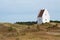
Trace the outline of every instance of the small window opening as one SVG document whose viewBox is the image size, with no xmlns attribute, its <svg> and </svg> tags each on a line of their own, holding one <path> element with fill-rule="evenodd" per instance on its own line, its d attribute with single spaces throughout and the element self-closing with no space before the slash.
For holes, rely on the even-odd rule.
<svg viewBox="0 0 60 40">
<path fill-rule="evenodd" d="M 47 19 L 44 20 L 47 21 Z"/>
</svg>

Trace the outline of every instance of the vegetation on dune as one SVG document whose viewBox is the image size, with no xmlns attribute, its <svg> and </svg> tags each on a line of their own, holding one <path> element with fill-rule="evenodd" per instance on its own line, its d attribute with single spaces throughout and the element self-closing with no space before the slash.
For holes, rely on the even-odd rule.
<svg viewBox="0 0 60 40">
<path fill-rule="evenodd" d="M 44 39 L 45 40 L 45 38 L 47 38 L 48 39 L 48 37 L 45 37 L 49 35 L 44 32 L 60 32 L 60 31 L 57 31 L 57 30 L 60 30 L 60 28 L 58 27 L 58 23 L 52 22 L 51 23 L 43 23 L 43 24 L 40 24 L 38 25 L 37 22 L 16 22 L 17 23 L 11 24 L 11 23 L 3 23 L 0 25 L 0 29 L 1 31 L 0 31 L 0 35 L 4 36 L 3 36 L 11 39 L 11 37 L 13 38 L 14 37 L 15 40 L 25 40 L 25 37 L 28 40 L 28 39 L 33 39 L 34 40 L 36 38 L 36 40 L 37 40 L 37 38 L 39 38 L 39 40 L 41 39 L 42 40 Z M 53 23 L 55 23 L 54 26 Z M 3 32 L 1 33 L 1 32 Z M 50 39 L 52 39 L 50 38 Z M 2 31 L 3 30 L 3 31 Z M 36 37 L 37 36 L 37 37 Z M 51 36 L 52 37 L 52 36 Z M 4 39 L 4 38 L 3 39 Z M 13 40 L 13 39 L 12 39 Z"/>
<path fill-rule="evenodd" d="M 50 22 L 60 23 L 60 21 L 56 20 L 55 21 L 51 20 Z"/>
<path fill-rule="evenodd" d="M 12 31 L 16 31 L 16 29 L 12 27 L 8 27 L 8 31 L 11 32 Z"/>
<path fill-rule="evenodd" d="M 37 22 L 33 22 L 35 21 L 31 22 L 17 22 L 14 24 L 19 24 L 30 25 L 37 24 Z"/>
<path fill-rule="evenodd" d="M 31 22 L 17 22 L 14 24 L 19 24 L 30 25 L 37 24 L 37 21 L 33 21 Z M 56 21 L 50 20 L 50 22 L 59 23 L 60 23 L 60 21 L 54 20 Z M 44 24 L 43 22 L 42 24 Z M 45 24 L 47 24 L 46 22 Z"/>
</svg>

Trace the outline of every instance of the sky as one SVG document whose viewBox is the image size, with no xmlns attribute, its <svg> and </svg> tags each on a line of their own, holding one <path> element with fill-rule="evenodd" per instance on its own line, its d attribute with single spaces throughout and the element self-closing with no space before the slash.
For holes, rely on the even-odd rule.
<svg viewBox="0 0 60 40">
<path fill-rule="evenodd" d="M 60 0 L 0 0 L 0 22 L 10 22 L 15 23 L 13 22 L 18 22 L 25 21 L 23 22 L 28 21 L 36 21 L 37 19 L 37 15 L 38 15 L 40 10 L 42 9 L 40 8 L 46 8 L 48 11 L 50 15 L 52 21 L 53 20 L 60 20 Z"/>
</svg>

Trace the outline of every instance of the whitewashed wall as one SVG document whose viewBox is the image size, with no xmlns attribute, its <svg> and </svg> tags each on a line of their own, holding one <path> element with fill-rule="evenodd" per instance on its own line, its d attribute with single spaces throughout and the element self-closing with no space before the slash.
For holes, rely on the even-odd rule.
<svg viewBox="0 0 60 40">
<path fill-rule="evenodd" d="M 50 16 L 46 8 L 43 14 L 42 19 L 43 23 L 45 23 L 48 22 L 46 23 L 50 22 Z"/>
<path fill-rule="evenodd" d="M 42 24 L 42 17 L 38 17 L 37 20 L 37 24 Z"/>
</svg>

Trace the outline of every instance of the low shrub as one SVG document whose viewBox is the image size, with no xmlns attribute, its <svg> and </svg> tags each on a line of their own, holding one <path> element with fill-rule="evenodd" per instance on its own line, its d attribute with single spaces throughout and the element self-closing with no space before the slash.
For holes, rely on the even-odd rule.
<svg viewBox="0 0 60 40">
<path fill-rule="evenodd" d="M 60 21 L 54 20 L 56 21 L 51 20 L 50 22 L 60 23 Z"/>
<path fill-rule="evenodd" d="M 37 24 L 37 22 L 17 22 L 14 24 L 19 24 L 30 25 Z"/>
<path fill-rule="evenodd" d="M 16 31 L 16 29 L 12 27 L 8 27 L 8 30 L 9 32 Z"/>
</svg>

